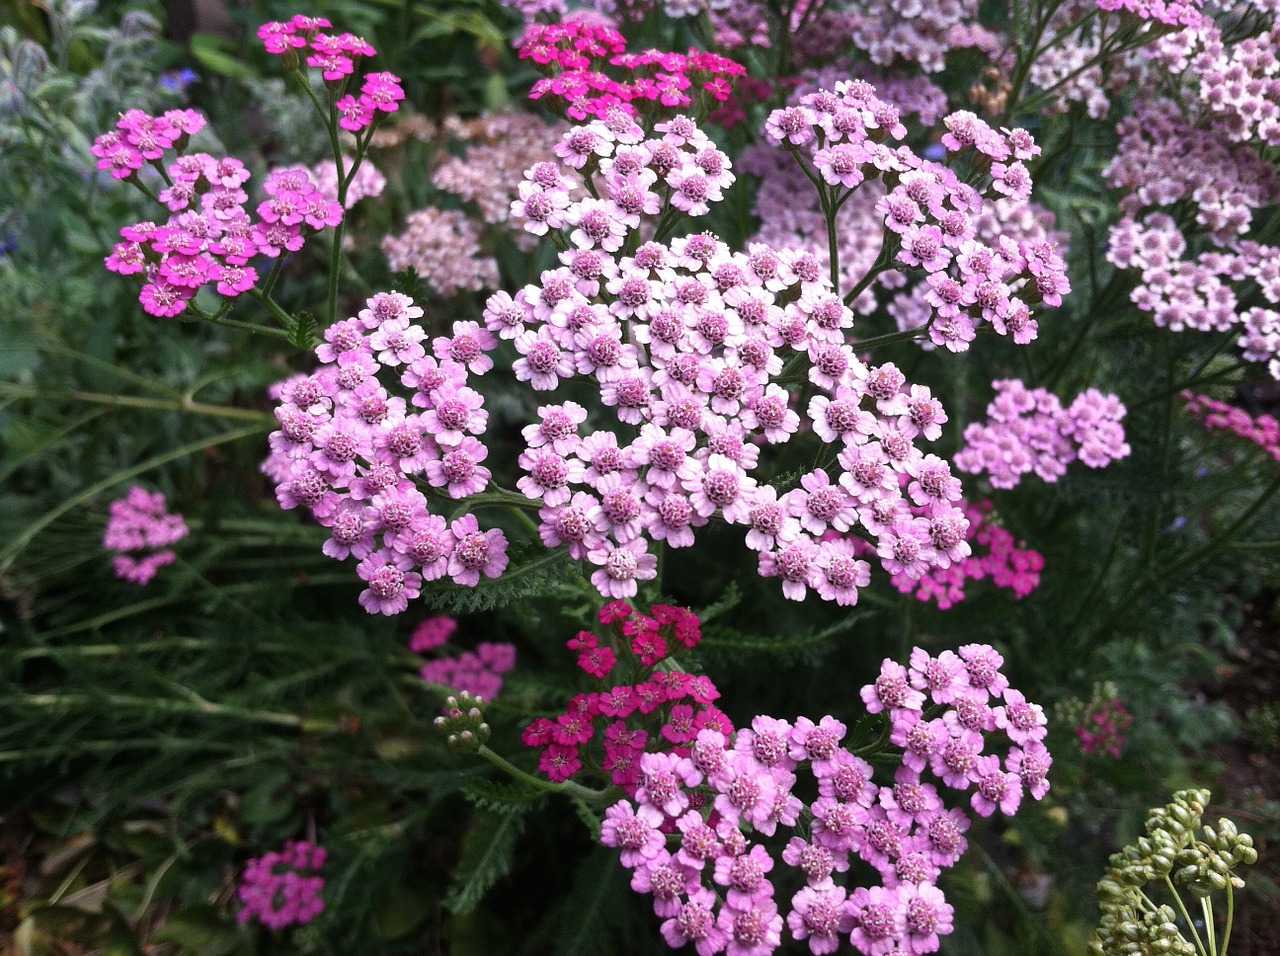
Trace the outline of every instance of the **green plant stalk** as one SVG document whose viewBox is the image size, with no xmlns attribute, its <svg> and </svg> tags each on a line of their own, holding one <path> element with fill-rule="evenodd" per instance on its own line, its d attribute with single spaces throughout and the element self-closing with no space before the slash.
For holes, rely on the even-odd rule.
<svg viewBox="0 0 1280 956">
<path fill-rule="evenodd" d="M 184 398 L 176 400 L 155 399 L 141 396 L 113 395 L 75 390 L 52 392 L 29 386 L 0 382 L 0 397 L 51 398 L 66 398 L 115 407 L 139 408 L 168 411 L 177 411 L 219 418 L 260 422 L 269 425 L 272 421 L 272 417 L 256 411 L 228 406 L 209 405 Z"/>
<path fill-rule="evenodd" d="M 1221 945 L 1218 956 L 1227 956 L 1229 941 L 1233 926 L 1234 910 L 1234 897 L 1233 888 L 1229 879 L 1226 891 L 1227 909 Z"/>
<path fill-rule="evenodd" d="M 1206 929 L 1206 934 L 1208 942 L 1208 956 L 1216 956 L 1216 930 L 1213 918 L 1212 900 L 1210 896 L 1201 897 L 1201 907 Z"/>
<path fill-rule="evenodd" d="M 1172 895 L 1179 911 L 1193 934 L 1194 941 L 1197 951 L 1203 956 L 1213 956 L 1213 954 L 1207 953 L 1202 940 L 1180 895 L 1169 877 L 1166 873 L 1164 880 Z"/>
<path fill-rule="evenodd" d="M 145 709 L 152 708 L 170 713 L 228 717 L 257 723 L 301 729 L 304 720 L 297 715 L 232 707 L 208 701 L 193 694 L 196 699 L 190 702 L 139 697 L 116 694 L 104 695 L 100 698 L 91 695 L 69 694 L 33 694 L 20 697 L 21 703 L 28 706 L 51 708 L 81 706 L 102 700 L 113 706 L 122 708 L 135 707 Z"/>
<path fill-rule="evenodd" d="M 481 745 L 477 753 L 514 778 L 543 791 L 562 794 L 578 798 L 592 806 L 602 806 L 615 795 L 609 790 L 599 791 L 568 780 L 558 783 L 540 779 L 513 765 L 486 745 Z"/>
</svg>

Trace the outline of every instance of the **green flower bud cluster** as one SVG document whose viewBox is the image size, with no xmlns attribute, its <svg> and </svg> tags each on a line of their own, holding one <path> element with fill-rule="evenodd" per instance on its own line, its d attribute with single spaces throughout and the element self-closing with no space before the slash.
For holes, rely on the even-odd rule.
<svg viewBox="0 0 1280 956">
<path fill-rule="evenodd" d="M 1148 883 L 1170 881 L 1168 885 L 1186 887 L 1196 898 L 1207 898 L 1211 892 L 1243 888 L 1245 882 L 1231 871 L 1237 864 L 1253 864 L 1258 857 L 1251 836 L 1241 833 L 1230 820 L 1219 820 L 1217 827 L 1201 826 L 1201 818 L 1212 795 L 1206 790 L 1187 790 L 1176 793 L 1171 803 L 1148 813 L 1146 834 L 1110 857 L 1108 874 L 1096 885 L 1103 917 L 1088 947 L 1092 956 L 1196 956 L 1198 949 L 1182 935 L 1173 907 L 1154 904 L 1142 889 Z"/>
<path fill-rule="evenodd" d="M 434 720 L 435 727 L 447 735 L 447 741 L 450 747 L 465 752 L 476 752 L 490 737 L 491 729 L 484 719 L 483 709 L 486 703 L 483 698 L 464 691 L 455 696 L 450 696 L 445 703 L 445 713 Z"/>
</svg>

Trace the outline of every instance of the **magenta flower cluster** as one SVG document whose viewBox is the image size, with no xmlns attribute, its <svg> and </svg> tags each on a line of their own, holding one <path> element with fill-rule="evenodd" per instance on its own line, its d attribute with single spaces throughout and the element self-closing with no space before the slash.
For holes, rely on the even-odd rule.
<svg viewBox="0 0 1280 956">
<path fill-rule="evenodd" d="M 1022 202 L 1031 194 L 1031 176 L 1025 161 L 1040 153 L 1032 137 L 1024 130 L 997 131 L 971 112 L 955 112 L 943 119 L 947 130 L 940 141 L 950 154 L 967 154 L 977 167 L 989 170 L 981 191 L 960 178 L 949 167 L 917 156 L 908 146 L 890 147 L 887 142 L 907 134 L 896 107 L 876 97 L 872 85 L 859 80 L 837 83 L 834 92 L 823 90 L 802 97 L 799 104 L 774 111 L 765 123 L 764 136 L 789 150 L 830 193 L 828 204 L 836 208 L 865 183 L 881 178 L 887 191 L 874 207 L 886 231 L 886 251 L 898 267 L 922 272 L 927 289 L 921 299 L 928 307 L 924 319 L 930 342 L 956 352 L 966 351 L 981 323 L 1022 345 L 1034 340 L 1039 329 L 1031 308 L 1040 304 L 1057 307 L 1070 289 L 1064 261 L 1050 240 L 1015 240 L 1003 234 L 994 247 L 976 239 L 976 219 L 1002 197 Z"/>
<path fill-rule="evenodd" d="M 334 98 L 333 105 L 339 115 L 338 126 L 356 134 L 369 128 L 381 114 L 396 111 L 404 95 L 399 78 L 388 72 L 369 73 L 363 79 L 359 96 L 344 91 L 361 59 L 374 56 L 376 51 L 367 41 L 350 33 L 328 34 L 319 31 L 333 26 L 325 17 L 295 15 L 289 21 L 264 23 L 258 29 L 257 34 L 268 53 L 281 56 L 287 70 L 296 68 L 299 51 L 305 54 L 305 65 L 318 70 Z"/>
<path fill-rule="evenodd" d="M 640 761 L 647 752 L 687 756 L 696 736 L 707 727 L 728 735 L 733 730 L 728 718 L 711 703 L 721 695 L 709 677 L 667 668 L 681 650 L 694 648 L 701 639 L 700 621 L 689 609 L 655 604 L 646 615 L 624 601 L 611 601 L 599 611 L 599 622 L 608 629 L 604 641 L 592 631 L 580 631 L 565 644 L 576 653 L 578 667 L 595 679 L 603 689 L 574 695 L 561 715 L 534 719 L 522 733 L 522 742 L 541 751 L 538 768 L 556 783 L 584 771 L 604 778 L 634 797 L 640 781 Z"/>
<path fill-rule="evenodd" d="M 279 929 L 292 924 L 308 923 L 324 909 L 322 894 L 325 880 L 318 875 L 328 852 L 322 847 L 306 841 L 287 841 L 280 851 L 271 851 L 248 862 L 241 876 L 237 894 L 242 906 L 237 915 L 238 922 L 243 923 L 254 920 L 271 929 Z"/>
<path fill-rule="evenodd" d="M 1214 398 L 1186 391 L 1182 393 L 1188 413 L 1201 422 L 1207 431 L 1225 430 L 1260 447 L 1273 459 L 1280 462 L 1280 422 L 1273 416 L 1266 414 L 1251 415 L 1247 411 Z"/>
<path fill-rule="evenodd" d="M 115 553 L 112 560 L 115 577 L 140 585 L 148 583 L 161 567 L 173 563 L 177 556 L 170 546 L 190 533 L 181 515 L 167 512 L 165 497 L 161 492 L 148 492 L 140 486 L 132 486 L 125 496 L 110 503 L 102 544 L 103 548 Z"/>
<path fill-rule="evenodd" d="M 342 221 L 342 208 L 323 194 L 304 167 L 278 168 L 269 173 L 263 187 L 266 197 L 258 204 L 256 218 L 247 211 L 248 194 L 243 187 L 251 175 L 241 162 L 233 157 L 218 159 L 205 153 L 181 154 L 166 172 L 167 185 L 157 197 L 172 213 L 164 225 L 145 220 L 120 229 L 122 240 L 105 259 L 106 269 L 122 275 L 141 274 L 144 282 L 138 299 L 149 314 L 166 317 L 179 315 L 201 287 L 212 285 L 220 295 L 231 298 L 253 289 L 259 274 L 249 261 L 258 256 L 274 259 L 300 249 L 308 235 Z"/>
<path fill-rule="evenodd" d="M 917 581 L 901 574 L 892 576 L 892 583 L 902 594 L 914 593 L 918 600 L 936 603 L 939 609 L 946 610 L 966 598 L 965 583 L 972 580 L 989 580 L 997 587 L 1012 591 L 1015 598 L 1021 599 L 1039 586 L 1044 559 L 1042 554 L 1020 542 L 1006 529 L 990 520 L 991 502 L 983 501 L 975 505 L 966 502 L 961 505 L 968 522 L 967 537 L 972 553 L 945 567 L 930 568 Z"/>
<path fill-rule="evenodd" d="M 1070 463 L 1078 459 L 1091 468 L 1101 468 L 1130 453 L 1121 422 L 1127 411 L 1116 395 L 1106 395 L 1092 388 L 1077 396 L 1065 410 L 1057 397 L 1043 388 L 1028 389 L 1019 379 L 993 381 L 996 395 L 987 408 L 987 421 L 970 423 L 964 431 L 965 446 L 953 458 L 958 470 L 972 474 L 985 474 L 993 488 L 1014 488 L 1026 473 L 1033 472 L 1045 482 L 1056 482 Z"/>
<path fill-rule="evenodd" d="M 100 169 L 133 182 L 152 196 L 151 190 L 138 175 L 146 166 L 155 172 L 153 184 L 164 184 L 153 197 L 171 213 L 162 225 L 148 220 L 125 227 L 105 262 L 108 271 L 143 277 L 139 299 L 148 314 L 166 317 L 178 316 L 201 288 L 212 285 L 221 296 L 232 298 L 254 289 L 260 274 L 250 262 L 259 257 L 277 260 L 299 250 L 309 235 L 342 222 L 343 208 L 336 200 L 339 189 L 328 192 L 305 167 L 280 168 L 270 172 L 263 185 L 264 196 L 251 215 L 246 185 L 251 176 L 240 159 L 185 152 L 191 137 L 207 124 L 203 116 L 191 110 L 171 110 L 156 118 L 134 108 L 121 115 L 114 130 L 98 136 L 91 148 Z M 321 68 L 340 127 L 353 131 L 366 130 L 377 116 L 396 110 L 404 92 L 390 73 L 368 74 L 360 99 L 341 95 L 358 58 L 375 53 L 367 43 L 348 34 L 333 36 L 317 32 L 328 20 L 297 15 L 287 23 L 265 23 L 259 30 L 270 52 L 296 57 L 296 48 L 308 48 L 307 64 Z M 176 154 L 171 163 L 163 162 L 170 149 Z M 354 177 L 351 169 L 342 170 L 343 177 Z"/>
<path fill-rule="evenodd" d="M 711 101 L 723 102 L 730 94 L 733 78 L 745 75 L 745 67 L 719 54 L 690 48 L 687 54 L 654 50 L 626 53 L 626 39 L 614 28 L 578 16 L 556 24 L 530 23 L 515 44 L 521 59 L 528 59 L 549 75 L 535 82 L 529 94 L 532 99 L 548 98 L 562 105 L 563 113 L 573 119 L 604 118 L 611 109 L 619 109 L 628 114 L 684 111 Z M 624 79 L 615 79 L 603 71 L 609 66 Z"/>
<path fill-rule="evenodd" d="M 934 657 L 916 647 L 908 667 L 886 660 L 877 681 L 861 690 L 868 713 L 886 713 L 892 743 L 904 751 L 891 783 L 876 783 L 872 765 L 841 746 L 848 728 L 836 718 L 782 720 L 762 715 L 732 736 L 710 727 L 697 733 L 688 756 L 651 752 L 640 757 L 640 783 L 633 798 L 611 806 L 601 827 L 601 843 L 619 849 L 634 890 L 652 895 L 664 939 L 673 949 L 691 943 L 698 955 L 763 956 L 779 948 L 784 930 L 815 954 L 835 953 L 844 938 L 866 956 L 933 953 L 952 928 L 953 909 L 936 883 L 941 870 L 955 864 L 966 849 L 967 814 L 945 805 L 938 786 L 970 792 L 969 805 L 981 816 L 1015 813 L 1025 793 L 1038 800 L 1047 792 L 1051 758 L 1042 741 L 1046 732 L 1044 712 L 1007 685 L 999 653 L 984 645 L 969 645 Z M 857 857 L 879 876 L 878 886 L 846 886 L 836 880 Z M 987 751 L 986 734 L 1001 731 L 1012 743 L 1004 755 Z M 797 829 L 776 860 L 762 840 Z M 791 879 L 804 879 L 784 912 L 780 893 Z M 796 792 L 816 791 L 810 784 L 799 788 L 801 769 L 813 776 L 817 794 L 807 803 Z M 790 879 L 779 862 L 797 872 Z"/>
<path fill-rule="evenodd" d="M 415 478 L 420 476 L 435 496 L 461 500 L 485 489 L 491 474 L 482 463 L 489 452 L 475 436 L 483 433 L 487 419 L 481 395 L 466 386 L 468 372 L 484 373 L 494 364 L 487 354 L 497 341 L 475 322 L 455 322 L 452 335 L 435 338 L 430 356 L 424 348 L 425 330 L 412 321 L 423 314 L 408 297 L 395 292 L 375 294 L 357 316 L 330 325 L 315 353 L 323 364 L 315 373 L 288 380 L 276 386 L 278 431 L 268 436 L 271 452 L 261 468 L 276 484 L 277 499 L 283 509 L 305 506 L 313 517 L 332 532 L 323 552 L 336 560 L 356 559 L 358 576 L 368 584 L 358 600 L 369 613 L 398 614 L 420 593 L 423 582 L 447 577 L 464 586 L 475 586 L 483 577 L 496 578 L 508 564 L 506 536 L 499 530 L 482 531 L 473 513 L 449 521 L 431 512 Z M 384 371 L 411 392 L 410 402 L 389 392 L 377 376 Z"/>
</svg>

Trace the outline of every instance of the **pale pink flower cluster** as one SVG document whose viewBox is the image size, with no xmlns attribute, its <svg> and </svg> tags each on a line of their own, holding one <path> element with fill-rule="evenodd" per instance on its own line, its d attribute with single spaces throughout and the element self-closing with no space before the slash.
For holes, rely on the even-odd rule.
<svg viewBox="0 0 1280 956">
<path fill-rule="evenodd" d="M 1122 11 L 1139 19 L 1176 27 L 1196 27 L 1204 25 L 1209 19 L 1201 10 L 1204 0 L 1096 0 L 1097 7 L 1104 11 Z"/>
<path fill-rule="evenodd" d="M 1078 459 L 1091 468 L 1101 468 L 1130 453 L 1121 422 L 1127 411 L 1116 395 L 1106 395 L 1092 388 L 1078 395 L 1065 410 L 1057 397 L 1043 388 L 1028 389 L 1019 379 L 993 381 L 996 395 L 987 408 L 987 423 L 969 423 L 964 432 L 965 446 L 953 458 L 958 470 L 972 474 L 985 474 L 993 487 L 1006 489 L 1016 486 L 1025 474 L 1034 471 L 1045 482 L 1056 482 L 1070 463 Z"/>
<path fill-rule="evenodd" d="M 323 893 L 324 881 L 318 874 L 328 854 L 323 847 L 306 841 L 287 841 L 281 851 L 272 851 L 247 862 L 236 892 L 242 905 L 236 920 L 241 923 L 254 920 L 271 929 L 279 929 L 292 924 L 306 924 L 324 909 Z"/>
<path fill-rule="evenodd" d="M 644 218 L 657 217 L 666 207 L 697 216 L 732 182 L 727 159 L 687 117 L 659 123 L 650 139 L 623 114 L 614 121 L 573 128 L 558 150 L 564 164 L 539 163 L 529 170 L 518 206 L 532 232 L 559 230 L 562 264 L 513 297 L 501 292 L 489 299 L 485 322 L 522 355 L 512 369 L 536 391 L 552 391 L 575 373 L 595 382 L 602 406 L 639 433 L 627 444 L 610 429 L 579 435 L 589 412 L 571 401 L 541 408 L 542 422 L 527 429 L 519 490 L 540 503 L 542 541 L 598 566 L 591 579 L 606 597 L 630 597 L 657 569 L 647 541 L 692 546 L 696 529 L 715 519 L 742 526 L 764 577 L 780 577 L 785 596 L 800 601 L 812 587 L 825 599 L 852 605 L 869 579 L 869 565 L 853 556 L 852 542 L 823 536 L 861 526 L 876 539 L 884 567 L 916 576 L 939 559 L 939 529 L 949 525 L 960 490 L 946 463 L 917 449 L 917 441 L 939 438 L 946 413 L 927 388 L 909 386 L 894 365 L 867 368 L 844 342 L 853 320 L 813 255 L 755 244 L 736 254 L 708 233 L 661 244 L 634 236 Z M 814 467 L 789 490 L 776 488 L 755 477 L 763 449 L 810 430 L 832 447 L 837 473 Z M 788 355 L 807 370 L 816 393 L 800 416 L 792 393 L 777 381 Z M 592 175 L 597 198 L 569 199 L 584 175 Z M 907 501 L 927 509 L 928 517 L 912 516 Z M 905 496 L 900 489 L 899 473 L 911 477 Z"/>
<path fill-rule="evenodd" d="M 984 216 L 988 205 L 1004 197 L 1025 204 L 1032 186 L 1027 161 L 1040 151 L 1026 130 L 996 131 L 973 113 L 962 111 L 947 116 L 941 144 L 949 153 L 977 152 L 975 163 L 988 170 L 980 190 L 960 179 L 949 167 L 920 157 L 907 147 L 891 148 L 886 142 L 906 136 L 897 108 L 877 97 L 871 84 L 854 80 L 800 98 L 800 104 L 773 111 L 764 127 L 765 138 L 791 151 L 806 167 L 812 180 L 822 180 L 836 206 L 866 182 L 883 178 L 887 190 L 874 206 L 897 267 L 923 273 L 921 302 L 929 307 L 922 319 L 931 343 L 959 353 L 967 350 L 981 322 L 1022 345 L 1036 338 L 1038 327 L 1031 308 L 1039 305 L 1058 306 L 1070 288 L 1063 259 L 1049 239 L 1016 240 L 1002 233 L 993 246 L 977 238 L 977 218 Z"/>
<path fill-rule="evenodd" d="M 386 177 L 366 158 L 361 163 L 348 185 L 345 204 L 345 208 L 350 209 L 363 198 L 375 198 L 381 195 L 387 184 Z M 321 194 L 330 201 L 337 202 L 339 188 L 337 167 L 333 160 L 325 160 L 310 168 L 311 176 Z M 350 159 L 344 163 L 344 168 L 350 171 Z"/>
<path fill-rule="evenodd" d="M 815 954 L 834 953 L 845 940 L 866 956 L 911 955 L 935 952 L 953 925 L 953 909 L 936 883 L 940 872 L 956 863 L 967 848 L 965 811 L 946 807 L 938 787 L 970 792 L 969 803 L 978 815 L 1014 814 L 1026 793 L 1038 800 L 1046 794 L 1051 757 L 1043 742 L 1047 724 L 1042 709 L 1008 686 L 1000 655 L 989 646 L 973 644 L 934 657 L 916 647 L 906 667 L 886 659 L 879 678 L 860 692 L 869 714 L 885 713 L 891 743 L 903 751 L 891 783 L 876 783 L 872 765 L 843 747 L 847 726 L 833 717 L 787 721 L 762 715 L 729 737 L 714 727 L 699 730 L 688 754 L 643 753 L 634 800 L 621 800 L 606 812 L 600 842 L 618 849 L 634 890 L 651 895 L 664 940 L 674 949 L 691 943 L 698 955 L 765 956 L 780 947 L 784 931 Z M 853 886 L 855 858 L 877 874 L 876 885 Z M 1012 743 L 1003 754 L 987 751 L 989 735 L 999 730 Z M 795 829 L 778 859 L 765 846 Z M 817 793 L 806 802 L 797 793 L 815 793 L 814 784 L 801 785 L 800 771 L 813 775 Z"/>
<path fill-rule="evenodd" d="M 189 531 L 181 515 L 168 512 L 164 494 L 148 492 L 140 486 L 132 486 L 124 497 L 111 502 L 108 508 L 108 518 L 102 542 L 103 548 L 115 553 L 112 563 L 116 577 L 141 585 L 148 583 L 160 568 L 174 562 L 177 556 L 170 546 L 188 535 Z"/>
<path fill-rule="evenodd" d="M 890 0 L 869 0 L 859 6 L 860 17 L 853 30 L 853 43 L 878 65 L 889 66 L 900 60 L 916 63 L 924 72 L 937 72 L 943 69 L 946 54 L 950 49 L 968 44 L 955 41 L 969 38 L 963 31 L 953 39 L 954 28 L 978 21 L 977 0 L 908 0 L 904 3 Z"/>
<path fill-rule="evenodd" d="M 518 188 L 531 157 L 548 154 L 561 139 L 569 126 L 562 121 L 549 122 L 537 115 L 519 112 L 495 112 L 467 121 L 449 118 L 441 126 L 449 141 L 464 144 L 463 153 L 445 158 L 433 171 L 431 181 L 436 188 L 449 192 L 474 205 L 485 223 L 496 224 L 507 223 L 511 216 L 511 204 L 518 198 Z"/>
<path fill-rule="evenodd" d="M 1206 229 L 1219 244 L 1226 244 L 1249 231 L 1255 211 L 1280 200 L 1280 183 L 1275 166 L 1258 155 L 1256 147 L 1232 142 L 1229 125 L 1211 119 L 1199 125 L 1191 125 L 1176 102 L 1166 98 L 1136 102 L 1133 111 L 1116 126 L 1120 139 L 1115 157 L 1102 173 L 1109 185 L 1122 191 L 1120 210 L 1134 217 L 1140 210 L 1190 202 L 1196 213 L 1195 222 Z"/>
<path fill-rule="evenodd" d="M 429 206 L 408 214 L 403 232 L 385 237 L 382 242 L 382 249 L 392 270 L 399 271 L 410 268 L 435 292 L 445 297 L 464 292 L 475 292 L 495 288 L 499 282 L 498 261 L 482 250 L 481 226 L 462 211 Z"/>
<path fill-rule="evenodd" d="M 1139 221 L 1126 216 L 1111 228 L 1107 259 L 1118 267 L 1139 270 L 1140 280 L 1129 296 L 1140 310 L 1151 313 L 1156 325 L 1175 331 L 1239 331 L 1238 345 L 1246 360 L 1266 364 L 1273 378 L 1280 378 L 1280 260 L 1280 246 L 1237 240 L 1225 251 L 1208 250 L 1191 259 L 1183 259 L 1188 243 L 1170 215 L 1150 212 Z M 1249 280 L 1265 303 L 1244 308 L 1234 287 Z"/>
<path fill-rule="evenodd" d="M 493 364 L 487 353 L 497 344 L 493 336 L 474 322 L 456 321 L 450 334 L 428 342 L 425 330 L 413 321 L 423 314 L 409 297 L 393 292 L 375 294 L 358 315 L 331 325 L 316 353 L 322 364 L 313 374 L 290 379 L 276 386 L 278 430 L 269 436 L 271 452 L 261 468 L 275 483 L 281 508 L 305 507 L 316 520 L 333 532 L 323 551 L 337 560 L 358 560 L 357 575 L 368 584 L 358 600 L 369 613 L 397 614 L 420 593 L 423 583 L 446 577 L 472 588 L 484 577 L 497 577 L 508 564 L 506 538 L 500 530 L 481 530 L 473 513 L 447 520 L 430 512 L 423 487 L 434 497 L 456 501 L 483 491 L 489 483 L 488 450 L 476 436 L 484 434 L 487 418 L 482 397 L 467 385 L 469 374 L 484 374 Z M 388 391 L 387 384 L 408 389 L 409 401 Z"/>
</svg>

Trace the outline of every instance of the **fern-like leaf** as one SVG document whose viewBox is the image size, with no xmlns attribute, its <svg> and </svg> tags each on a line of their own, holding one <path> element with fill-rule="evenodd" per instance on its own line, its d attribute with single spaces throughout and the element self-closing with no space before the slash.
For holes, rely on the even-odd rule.
<svg viewBox="0 0 1280 956">
<path fill-rule="evenodd" d="M 474 911 L 489 889 L 510 871 L 513 861 L 515 844 L 524 826 L 524 811 L 513 811 L 506 813 L 485 813 L 479 816 L 476 823 L 464 840 L 462 855 L 453 873 L 450 888 L 443 902 L 445 906 L 455 914 L 465 914 Z"/>
<path fill-rule="evenodd" d="M 500 783 L 478 776 L 468 776 L 462 780 L 461 789 L 465 797 L 479 808 L 497 814 L 522 814 L 544 798 L 544 793 L 526 786 Z"/>
</svg>

